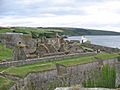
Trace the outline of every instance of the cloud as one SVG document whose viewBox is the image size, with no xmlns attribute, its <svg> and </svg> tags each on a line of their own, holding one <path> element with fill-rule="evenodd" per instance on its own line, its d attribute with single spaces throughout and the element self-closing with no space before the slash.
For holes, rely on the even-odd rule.
<svg viewBox="0 0 120 90">
<path fill-rule="evenodd" d="M 33 0 L 35 1 L 31 0 L 18 0 L 17 2 L 18 4 L 27 5 L 33 5 L 34 4 L 43 2 L 45 0 Z"/>
<path fill-rule="evenodd" d="M 35 1 L 29 0 L 14 0 L 14 3 L 13 0 L 3 0 L 1 1 L 0 1 L 2 4 L 0 7 L 0 25 L 3 26 L 9 26 L 7 25 L 16 26 L 55 26 L 77 27 L 88 28 L 99 29 L 108 30 L 119 31 L 120 25 L 119 27 L 120 21 L 120 1 L 118 0 L 95 0 L 53 0 L 33 0 Z M 8 3 L 9 2 L 11 3 Z"/>
</svg>

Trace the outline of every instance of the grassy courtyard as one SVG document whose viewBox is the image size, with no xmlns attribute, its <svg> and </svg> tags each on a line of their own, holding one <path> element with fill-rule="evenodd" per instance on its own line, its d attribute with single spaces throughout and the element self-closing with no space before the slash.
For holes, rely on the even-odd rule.
<svg viewBox="0 0 120 90">
<path fill-rule="evenodd" d="M 4 59 L 8 59 L 12 58 L 12 49 L 7 48 L 2 44 L 0 44 L 0 61 L 2 61 Z"/>
</svg>

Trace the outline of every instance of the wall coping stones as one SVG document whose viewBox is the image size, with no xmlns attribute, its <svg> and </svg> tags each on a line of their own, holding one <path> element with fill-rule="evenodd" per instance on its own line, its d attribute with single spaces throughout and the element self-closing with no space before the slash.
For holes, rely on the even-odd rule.
<svg viewBox="0 0 120 90">
<path fill-rule="evenodd" d="M 72 87 L 74 88 L 70 87 L 60 87 L 62 88 L 57 88 L 54 90 L 120 90 L 118 89 L 114 89 L 102 88 L 76 88 Z"/>
</svg>

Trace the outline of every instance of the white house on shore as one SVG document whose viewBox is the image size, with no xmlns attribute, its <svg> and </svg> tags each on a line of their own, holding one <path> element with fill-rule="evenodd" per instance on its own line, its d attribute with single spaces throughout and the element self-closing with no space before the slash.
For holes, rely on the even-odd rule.
<svg viewBox="0 0 120 90">
<path fill-rule="evenodd" d="M 85 36 L 81 36 L 81 38 L 80 43 L 84 43 L 89 41 Z"/>
</svg>

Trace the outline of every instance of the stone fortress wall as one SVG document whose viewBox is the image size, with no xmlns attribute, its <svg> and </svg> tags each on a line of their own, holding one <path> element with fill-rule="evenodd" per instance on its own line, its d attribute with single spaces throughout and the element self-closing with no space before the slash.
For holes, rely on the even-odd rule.
<svg viewBox="0 0 120 90">
<path fill-rule="evenodd" d="M 77 65 L 69 67 L 63 67 L 63 71 L 62 76 L 56 69 L 52 70 L 43 72 L 31 73 L 28 75 L 23 79 L 19 80 L 10 90 L 53 90 L 57 87 L 65 86 L 69 86 L 73 85 L 80 84 L 85 80 L 86 80 L 89 78 L 94 78 L 92 74 L 91 76 L 91 71 L 98 70 L 99 70 L 98 66 L 99 62 L 95 62 L 79 65 Z M 67 46 L 66 42 L 65 42 L 60 38 L 56 38 L 54 41 L 52 38 L 52 42 L 50 39 L 49 43 L 46 44 L 46 42 L 42 43 L 39 44 L 36 40 L 34 40 L 30 37 L 24 37 L 20 35 L 14 36 L 15 35 L 11 36 L 7 35 L 9 36 L 5 37 L 6 41 L 1 41 L 1 42 L 6 44 L 7 47 L 11 48 L 15 46 L 17 42 L 22 42 L 24 45 L 22 47 L 25 45 L 25 51 L 23 50 L 25 53 L 26 54 L 32 53 L 35 51 L 34 48 L 38 43 L 38 48 L 37 46 L 36 51 L 37 53 L 41 52 L 47 54 L 48 54 L 49 50 L 47 50 L 46 46 L 54 42 L 55 47 L 59 46 L 61 47 L 57 48 L 57 51 L 63 52 L 64 54 L 60 55 L 54 55 L 47 57 L 38 58 L 30 59 L 14 59 L 17 61 L 2 62 L 0 63 L 0 67 L 17 66 L 28 64 L 30 64 L 38 62 L 42 62 L 58 60 L 62 60 L 66 58 L 71 58 L 79 56 L 84 56 L 93 55 L 97 54 L 95 52 L 75 53 L 66 54 L 64 53 L 65 51 L 64 45 L 65 46 Z M 96 50 L 101 49 L 99 50 L 107 52 L 111 53 L 114 52 L 119 52 L 120 50 L 118 49 L 111 48 L 97 45 L 89 44 L 85 44 L 86 47 L 94 48 Z M 116 64 L 117 75 L 116 84 L 116 85 L 120 85 L 120 74 L 119 70 L 120 68 L 119 66 L 120 64 Z M 111 65 L 118 62 L 117 59 L 112 59 L 108 60 L 104 60 L 103 63 L 104 64 L 109 64 Z M 74 45 L 69 47 L 70 48 L 75 49 L 70 52 L 78 50 L 77 48 L 71 48 L 75 46 Z M 20 52 L 23 54 L 21 51 L 21 49 L 20 48 Z M 43 48 L 40 47 L 43 46 Z M 56 49 L 55 52 L 56 54 Z M 19 56 L 21 56 L 20 54 Z"/>
<path fill-rule="evenodd" d="M 61 67 L 64 68 L 65 72 L 63 72 L 60 74 L 56 69 L 48 71 L 43 72 L 31 73 L 25 77 L 26 78 L 19 80 L 13 87 L 12 86 L 10 90 L 53 90 L 57 87 L 66 87 L 66 86 L 68 87 L 74 85 L 80 84 L 84 82 L 83 81 L 88 79 L 90 78 L 94 78 L 95 80 L 96 76 L 95 78 L 91 72 L 96 70 L 99 71 L 98 64 L 100 63 L 96 62 L 93 62 L 91 63 L 76 65 L 68 67 Z M 120 64 L 117 59 L 109 59 L 111 60 L 106 60 L 102 62 L 105 64 L 107 64 L 112 65 L 116 63 L 119 63 L 116 66 L 116 68 L 119 68 L 115 71 L 117 72 L 116 85 L 120 85 L 120 73 L 119 71 L 120 67 L 117 66 L 120 66 Z"/>
<path fill-rule="evenodd" d="M 93 52 L 89 53 L 79 53 L 64 55 L 51 56 L 47 57 L 37 58 L 24 60 L 12 61 L 2 62 L 0 63 L 0 67 L 5 67 L 14 66 L 18 66 L 22 65 L 35 63 L 40 62 L 53 61 L 58 60 L 62 60 L 66 58 L 70 58 L 77 57 L 82 56 L 80 57 L 85 56 L 94 55 L 97 53 L 91 53 Z"/>
<path fill-rule="evenodd" d="M 13 35 L 9 34 L 7 36 L 3 34 L 1 34 L 0 39 L 1 37 L 4 42 L 5 40 L 4 44 L 5 43 L 9 46 L 7 47 L 12 47 L 14 46 L 15 50 L 14 48 L 13 58 L 14 56 L 13 60 L 15 61 L 2 62 L 1 61 L 0 66 L 17 66 L 26 64 L 30 64 L 32 63 L 46 61 L 59 60 L 59 59 L 61 60 L 67 57 L 67 58 L 71 58 L 75 56 L 80 56 L 91 55 L 95 55 L 96 53 L 95 51 L 93 52 L 85 52 L 80 48 L 78 47 L 81 47 L 75 44 L 76 43 L 70 44 L 66 44 L 67 42 L 63 40 L 63 38 L 59 37 L 61 36 L 57 37 L 48 39 L 43 39 L 42 42 L 45 42 L 41 44 L 41 40 L 40 43 L 38 41 L 38 46 L 36 49 L 37 41 L 33 39 L 32 38 L 31 36 L 15 35 L 17 34 Z M 109 53 L 113 52 L 117 52 L 120 51 L 119 49 L 107 47 L 102 46 L 98 45 L 89 44 L 85 43 L 87 44 L 82 44 L 87 47 L 94 48 L 95 50 L 99 49 L 102 51 L 109 52 Z M 24 47 L 20 48 L 22 47 L 14 45 L 12 44 L 17 44 L 18 42 L 22 42 L 22 43 Z M 66 50 L 64 50 L 64 47 L 68 47 L 68 51 L 70 51 L 69 54 L 65 54 Z M 34 56 L 35 54 L 35 57 L 31 59 L 28 59 L 27 56 Z M 43 55 L 44 52 L 44 57 L 40 58 L 41 55 Z M 61 51 L 59 52 L 58 53 L 58 48 Z M 65 44 L 65 45 L 63 48 L 62 45 Z M 59 46 L 59 48 L 56 47 Z M 40 55 L 38 55 L 39 53 Z M 7 44 L 8 43 L 10 44 Z M 56 45 L 58 46 L 55 46 Z M 47 50 L 48 49 L 50 50 Z M 18 58 L 19 57 L 21 58 Z"/>
</svg>

